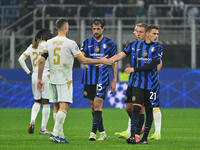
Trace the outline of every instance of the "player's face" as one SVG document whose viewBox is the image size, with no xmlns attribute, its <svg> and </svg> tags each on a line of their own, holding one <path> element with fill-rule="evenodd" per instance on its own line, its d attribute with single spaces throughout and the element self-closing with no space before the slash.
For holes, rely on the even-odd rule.
<svg viewBox="0 0 200 150">
<path fill-rule="evenodd" d="M 104 28 L 100 26 L 102 25 L 94 25 L 93 23 L 92 28 L 93 36 L 97 39 L 101 38 L 102 34 L 103 34 Z"/>
<path fill-rule="evenodd" d="M 144 40 L 145 36 L 145 28 L 143 27 L 136 26 L 133 33 L 134 35 L 136 40 L 141 41 L 139 40 Z"/>
<path fill-rule="evenodd" d="M 156 42 L 158 39 L 159 35 L 159 31 L 157 29 L 153 29 L 149 31 L 147 35 L 149 40 L 151 41 L 149 42 Z"/>
</svg>

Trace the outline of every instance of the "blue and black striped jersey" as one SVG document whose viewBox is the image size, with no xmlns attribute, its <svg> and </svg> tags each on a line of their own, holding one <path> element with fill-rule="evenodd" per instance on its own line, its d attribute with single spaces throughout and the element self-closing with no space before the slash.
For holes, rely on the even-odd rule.
<svg viewBox="0 0 200 150">
<path fill-rule="evenodd" d="M 104 57 L 104 56 L 108 55 L 108 59 L 109 58 L 115 55 L 117 52 L 116 48 L 113 41 L 110 39 L 105 37 L 99 42 L 94 39 L 94 37 L 90 37 L 84 41 L 82 47 L 81 46 L 81 51 L 85 53 L 85 57 L 96 59 L 100 57 Z M 104 65 L 100 67 L 93 65 L 88 65 L 88 70 L 86 67 L 84 70 L 83 78 L 82 82 L 85 84 L 90 85 L 94 85 L 98 84 L 107 85 L 109 84 L 109 78 L 108 65 Z"/>
<path fill-rule="evenodd" d="M 141 40 L 143 41 L 135 41 L 131 43 L 127 46 L 123 52 L 128 56 L 130 57 L 131 63 L 131 67 L 135 68 L 145 66 L 143 65 L 149 64 L 151 63 L 153 59 L 157 59 L 161 60 L 163 52 L 163 47 L 157 42 L 149 44 L 146 44 L 145 41 Z M 138 87 L 138 88 L 151 90 L 154 82 L 157 78 L 157 68 L 152 69 L 154 70 L 148 71 L 143 71 L 131 73 L 129 80 L 128 86 Z"/>
</svg>

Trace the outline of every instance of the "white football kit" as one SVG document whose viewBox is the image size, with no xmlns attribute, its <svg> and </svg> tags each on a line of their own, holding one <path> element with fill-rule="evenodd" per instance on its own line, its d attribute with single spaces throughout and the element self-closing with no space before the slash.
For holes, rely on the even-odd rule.
<svg viewBox="0 0 200 150">
<path fill-rule="evenodd" d="M 74 61 L 74 57 L 76 57 L 81 54 L 81 52 L 78 47 L 75 41 L 71 40 L 64 36 L 57 36 L 47 41 L 46 48 L 46 53 L 48 53 L 49 66 L 50 70 L 50 75 L 49 94 L 49 98 L 50 102 L 55 102 L 53 103 L 61 102 L 65 102 L 72 103 L 73 94 L 72 75 L 73 65 Z"/>
<path fill-rule="evenodd" d="M 48 94 L 49 86 L 49 65 L 47 61 L 45 64 L 43 75 L 44 88 L 42 92 L 40 92 L 37 90 L 37 86 L 38 68 L 38 62 L 42 53 L 43 53 L 46 47 L 46 41 L 40 41 L 37 49 L 32 48 L 32 44 L 28 47 L 18 59 L 20 64 L 26 73 L 29 74 L 31 72 L 27 66 L 25 62 L 25 61 L 29 56 L 31 60 L 32 70 L 32 89 L 33 95 L 35 100 L 38 100 L 42 98 L 44 99 L 48 99 L 49 98 Z"/>
</svg>

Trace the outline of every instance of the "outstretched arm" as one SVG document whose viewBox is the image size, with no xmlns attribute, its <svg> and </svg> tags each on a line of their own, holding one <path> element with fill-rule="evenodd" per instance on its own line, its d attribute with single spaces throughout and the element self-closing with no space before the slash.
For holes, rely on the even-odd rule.
<svg viewBox="0 0 200 150">
<path fill-rule="evenodd" d="M 115 55 L 109 59 L 108 58 L 108 62 L 105 63 L 110 63 L 107 65 L 110 65 L 114 63 L 115 62 L 117 62 L 121 60 L 125 57 L 126 57 L 126 54 L 123 52 L 118 53 L 117 55 Z"/>
<path fill-rule="evenodd" d="M 98 64 L 103 63 L 104 65 L 103 60 L 103 58 L 99 59 L 93 59 L 85 57 L 82 53 L 81 53 L 76 56 L 76 57 L 80 63 L 85 64 L 83 65 L 90 64 Z"/>
</svg>

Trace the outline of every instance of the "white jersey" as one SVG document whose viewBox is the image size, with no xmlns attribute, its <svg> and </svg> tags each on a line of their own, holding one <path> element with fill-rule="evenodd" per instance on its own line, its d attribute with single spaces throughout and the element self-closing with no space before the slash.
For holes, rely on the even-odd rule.
<svg viewBox="0 0 200 150">
<path fill-rule="evenodd" d="M 77 57 L 81 52 L 78 47 L 75 41 L 69 39 L 63 36 L 57 36 L 47 41 L 46 47 L 47 53 L 48 51 L 48 56 L 50 71 L 50 83 L 55 84 L 65 84 L 72 80 L 72 72 L 74 60 L 74 57 Z"/>
<path fill-rule="evenodd" d="M 32 70 L 33 73 L 38 73 L 38 62 L 41 56 L 41 55 L 44 51 L 46 47 L 46 43 L 48 42 L 44 41 L 40 41 L 38 45 L 38 48 L 36 49 L 32 48 L 32 44 L 25 50 L 21 56 L 20 55 L 19 61 L 22 67 L 27 73 L 27 74 L 31 72 L 30 71 L 26 65 L 25 63 L 25 59 L 29 57 L 30 57 L 31 60 Z M 44 72 L 50 71 L 49 70 L 49 63 L 47 62 L 45 63 Z"/>
</svg>

